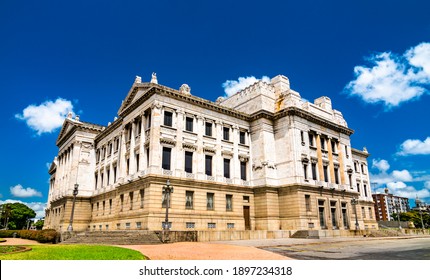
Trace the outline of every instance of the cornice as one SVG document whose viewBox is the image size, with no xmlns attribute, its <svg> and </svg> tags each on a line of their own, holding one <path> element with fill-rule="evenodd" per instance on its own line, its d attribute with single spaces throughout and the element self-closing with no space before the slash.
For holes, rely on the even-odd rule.
<svg viewBox="0 0 430 280">
<path fill-rule="evenodd" d="M 68 125 L 72 125 L 71 129 L 65 133 L 64 133 L 63 129 L 58 138 L 56 144 L 59 148 L 65 142 L 77 131 L 84 131 L 94 133 L 98 133 L 102 131 L 103 130 L 103 126 L 102 126 L 95 124 L 84 122 L 73 122 L 67 119 L 66 120 L 64 125 L 63 123 L 63 127 L 67 124 Z"/>
<path fill-rule="evenodd" d="M 102 132 L 97 135 L 94 141 L 96 145 L 98 141 L 99 141 L 104 137 L 110 133 L 114 130 L 121 126 L 123 118 L 122 120 L 121 116 L 120 118 L 116 119 L 113 123 L 105 128 Z"/>
<path fill-rule="evenodd" d="M 338 132 L 343 133 L 349 136 L 353 134 L 354 130 L 327 120 L 314 114 L 312 114 L 302 109 L 295 107 L 288 107 L 284 109 L 275 114 L 274 118 L 275 120 L 281 118 L 285 116 L 298 116 L 312 122 L 333 130 Z"/>
<path fill-rule="evenodd" d="M 370 156 L 371 155 L 367 152 L 358 150 L 359 149 L 351 148 L 352 155 L 353 154 L 354 154 L 365 157 L 366 158 Z"/>
<path fill-rule="evenodd" d="M 191 95 L 185 95 L 181 93 L 177 90 L 173 89 L 157 84 L 145 84 L 135 85 L 131 92 L 130 97 L 129 95 L 128 100 L 136 95 L 132 93 L 137 92 L 139 88 L 146 88 L 150 87 L 144 94 L 131 104 L 131 101 L 126 101 L 129 105 L 123 109 L 119 112 L 119 116 L 124 117 L 132 112 L 139 106 L 147 100 L 154 94 L 158 94 L 169 97 L 179 100 L 208 109 L 243 120 L 248 121 L 250 116 L 248 114 L 216 104 L 214 102 L 201 98 Z"/>
</svg>

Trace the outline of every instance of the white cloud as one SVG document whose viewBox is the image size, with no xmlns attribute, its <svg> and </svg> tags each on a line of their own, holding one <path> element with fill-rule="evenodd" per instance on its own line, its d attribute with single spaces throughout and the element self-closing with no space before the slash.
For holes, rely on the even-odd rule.
<svg viewBox="0 0 430 280">
<path fill-rule="evenodd" d="M 69 112 L 73 112 L 73 107 L 72 102 L 61 98 L 59 98 L 54 101 L 47 101 L 39 105 L 30 105 L 23 110 L 22 114 L 16 114 L 15 117 L 26 122 L 26 123 L 31 129 L 36 131 L 38 135 L 45 133 L 51 133 L 56 129 L 62 126 L 64 120 Z"/>
<path fill-rule="evenodd" d="M 366 103 L 383 103 L 387 109 L 398 106 L 404 102 L 416 99 L 429 91 L 425 88 L 430 85 L 430 43 L 422 43 L 405 52 L 402 56 L 388 52 L 385 52 L 374 55 L 367 59 L 372 65 L 371 67 L 363 66 L 356 66 L 354 69 L 356 79 L 350 82 L 345 88 L 346 92 L 353 96 L 361 97 Z"/>
<path fill-rule="evenodd" d="M 392 177 L 396 180 L 405 182 L 409 182 L 413 180 L 413 178 L 408 170 L 404 170 L 398 171 L 400 170 L 394 170 L 392 173 Z"/>
<path fill-rule="evenodd" d="M 425 188 L 418 190 L 414 187 L 413 186 L 409 186 L 402 182 L 393 182 L 387 184 L 387 188 L 391 191 L 389 192 L 392 193 L 398 196 L 405 197 L 410 199 L 414 199 L 418 196 L 420 198 L 426 198 L 430 197 L 430 192 L 429 190 Z"/>
<path fill-rule="evenodd" d="M 376 168 L 381 172 L 386 172 L 390 167 L 390 166 L 387 160 L 382 159 L 380 160 L 373 159 L 372 164 L 372 168 Z"/>
<path fill-rule="evenodd" d="M 45 215 L 46 203 L 36 202 L 31 202 L 29 203 L 18 200 L 7 199 L 3 201 L 0 200 L 0 204 L 11 203 L 21 203 L 32 209 L 36 212 L 36 219 L 40 219 L 44 217 L 45 217 Z"/>
<path fill-rule="evenodd" d="M 222 84 L 222 86 L 227 96 L 228 97 L 229 97 L 240 91 L 253 84 L 260 80 L 261 80 L 267 83 L 270 83 L 270 78 L 266 76 L 264 76 L 260 79 L 258 79 L 253 76 L 250 76 L 246 77 L 239 77 L 237 81 L 235 80 L 228 80 Z"/>
<path fill-rule="evenodd" d="M 22 198 L 35 197 L 33 196 L 41 197 L 42 195 L 41 193 L 34 189 L 30 188 L 23 188 L 23 186 L 19 184 L 18 185 L 11 187 L 10 186 L 10 191 L 13 196 Z"/>
<path fill-rule="evenodd" d="M 400 146 L 400 151 L 396 154 L 405 156 L 406 155 L 425 155 L 430 154 L 430 137 L 428 137 L 423 141 L 415 139 L 409 139 L 403 142 Z"/>
<path fill-rule="evenodd" d="M 375 174 L 371 174 L 372 183 L 373 182 L 379 184 L 385 184 L 393 182 L 410 182 L 414 180 L 413 177 L 409 171 L 405 169 L 403 170 L 394 170 L 390 173 L 386 172 L 390 169 L 390 165 L 387 160 L 383 159 L 374 159 L 372 162 L 372 168 L 374 168 L 378 169 L 379 173 Z"/>
</svg>

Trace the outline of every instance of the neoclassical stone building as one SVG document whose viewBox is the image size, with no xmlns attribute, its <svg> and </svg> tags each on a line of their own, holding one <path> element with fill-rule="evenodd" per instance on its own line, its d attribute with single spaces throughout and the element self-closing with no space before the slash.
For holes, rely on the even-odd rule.
<svg viewBox="0 0 430 280">
<path fill-rule="evenodd" d="M 376 228 L 367 162 L 368 152 L 351 148 L 350 137 L 353 133 L 339 111 L 333 109 L 329 97 L 320 97 L 312 103 L 303 100 L 298 92 L 291 89 L 288 78 L 281 75 L 275 77 L 268 83 L 260 81 L 230 97 L 212 102 L 192 95 L 188 86 L 184 84 L 178 90 L 159 85 L 154 74 L 150 83 L 143 83 L 138 76 L 119 109 L 117 118 L 106 126 L 91 124 L 70 116 L 66 119 L 56 142 L 59 151 L 50 168 L 51 181 L 44 228 L 66 230 L 70 219 L 74 185 L 79 184 L 73 223 L 74 231 L 95 230 L 161 230 L 165 218 L 166 204 L 163 188 L 168 180 L 174 189 L 170 199 L 169 218 L 171 230 L 209 230 L 213 231 L 256 230 L 342 230 L 355 229 L 356 218 L 361 229 Z M 357 205 L 350 204 L 355 197 Z"/>
</svg>

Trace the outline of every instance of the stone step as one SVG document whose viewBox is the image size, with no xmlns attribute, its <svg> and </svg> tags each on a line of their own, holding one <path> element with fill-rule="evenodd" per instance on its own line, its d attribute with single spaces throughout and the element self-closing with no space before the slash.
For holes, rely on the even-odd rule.
<svg viewBox="0 0 430 280">
<path fill-rule="evenodd" d="M 295 238 L 312 239 L 318 239 L 320 238 L 318 230 L 300 230 L 296 232 L 291 236 L 291 238 Z"/>
</svg>

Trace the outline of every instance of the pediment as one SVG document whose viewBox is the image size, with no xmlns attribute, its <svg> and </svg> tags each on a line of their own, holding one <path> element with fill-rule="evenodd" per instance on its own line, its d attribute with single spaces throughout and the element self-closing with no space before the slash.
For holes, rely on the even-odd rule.
<svg viewBox="0 0 430 280">
<path fill-rule="evenodd" d="M 76 125 L 73 121 L 68 118 L 66 118 L 65 121 L 64 121 L 61 129 L 56 142 L 59 143 L 61 139 L 71 131 Z"/>
<path fill-rule="evenodd" d="M 151 87 L 149 83 L 141 83 L 137 84 L 133 84 L 132 88 L 129 91 L 126 97 L 123 101 L 118 111 L 118 115 L 119 115 L 128 107 L 136 101 L 146 93 Z"/>
</svg>

